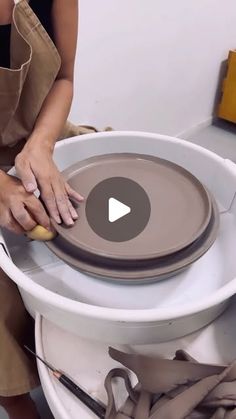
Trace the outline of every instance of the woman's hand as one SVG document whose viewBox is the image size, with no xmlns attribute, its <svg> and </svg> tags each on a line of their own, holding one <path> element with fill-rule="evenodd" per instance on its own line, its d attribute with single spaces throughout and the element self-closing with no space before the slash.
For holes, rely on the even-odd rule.
<svg viewBox="0 0 236 419">
<path fill-rule="evenodd" d="M 40 195 L 51 217 L 58 223 L 62 221 L 69 226 L 74 224 L 74 220 L 78 219 L 78 215 L 71 202 L 70 197 L 78 202 L 83 201 L 83 197 L 69 186 L 64 180 L 57 168 L 53 160 L 52 151 L 42 144 L 30 142 L 28 142 L 16 158 L 15 163 L 17 173 L 21 180 L 27 192 L 33 192 L 38 188 L 40 191 Z"/>
<path fill-rule="evenodd" d="M 33 194 L 26 191 L 20 180 L 3 172 L 0 172 L 0 226 L 4 227 L 13 232 L 19 234 L 27 231 L 31 231 L 37 224 L 43 225 L 46 229 L 50 229 L 50 220 L 42 204 Z"/>
</svg>

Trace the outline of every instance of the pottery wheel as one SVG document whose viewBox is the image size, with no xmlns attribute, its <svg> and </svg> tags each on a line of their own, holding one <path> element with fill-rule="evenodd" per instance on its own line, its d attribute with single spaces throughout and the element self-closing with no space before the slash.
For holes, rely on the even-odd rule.
<svg viewBox="0 0 236 419">
<path fill-rule="evenodd" d="M 72 228 L 53 223 L 66 248 L 69 243 L 76 248 L 94 255 L 99 255 L 107 258 L 129 260 L 145 260 L 170 255 L 188 246 L 202 236 L 210 221 L 212 212 L 212 206 L 209 194 L 200 182 L 190 173 L 181 167 L 168 161 L 150 156 L 134 154 L 110 154 L 88 159 L 80 162 L 67 169 L 63 174 L 71 186 L 85 197 L 85 202 L 78 207 L 79 219 Z M 121 216 L 117 218 L 116 210 L 121 211 Z M 114 214 L 110 214 L 113 210 Z"/>
</svg>

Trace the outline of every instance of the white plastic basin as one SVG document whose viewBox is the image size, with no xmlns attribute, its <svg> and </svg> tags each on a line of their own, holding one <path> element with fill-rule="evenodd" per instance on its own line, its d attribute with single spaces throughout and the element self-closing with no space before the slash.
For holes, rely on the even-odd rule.
<svg viewBox="0 0 236 419">
<path fill-rule="evenodd" d="M 170 160 L 184 167 L 200 179 L 214 195 L 220 210 L 220 228 L 217 240 L 211 249 L 198 261 L 185 271 L 171 278 L 154 284 L 142 285 L 120 285 L 90 277 L 66 265 L 49 251 L 43 243 L 29 242 L 23 237 L 17 238 L 5 233 L 1 240 L 11 257 L 7 256 L 3 246 L 0 247 L 0 258 L 2 268 L 18 285 L 27 308 L 34 316 L 37 312 L 62 327 L 86 338 L 92 338 L 105 342 L 139 344 L 167 341 L 189 333 L 209 323 L 221 313 L 236 290 L 236 259 L 234 253 L 236 245 L 236 168 L 235 164 L 191 143 L 175 138 L 154 134 L 135 132 L 108 132 L 88 135 L 62 141 L 56 145 L 55 160 L 61 170 L 80 160 L 96 155 L 119 152 L 130 152 L 149 154 Z"/>
</svg>

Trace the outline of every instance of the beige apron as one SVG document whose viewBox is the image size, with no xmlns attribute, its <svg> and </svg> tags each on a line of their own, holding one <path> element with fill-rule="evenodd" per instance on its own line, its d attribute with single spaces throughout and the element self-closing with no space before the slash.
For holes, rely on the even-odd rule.
<svg viewBox="0 0 236 419">
<path fill-rule="evenodd" d="M 61 62 L 57 49 L 34 13 L 26 0 L 22 0 L 15 3 L 12 22 L 11 45 L 11 69 L 0 68 L 0 167 L 4 169 L 14 165 L 15 156 L 19 153 L 25 143 L 25 139 L 31 134 L 37 117 L 44 101 L 50 90 L 57 76 Z M 25 309 L 17 288 L 13 282 L 0 270 L 0 396 L 11 396 L 26 393 L 39 384 L 36 368 L 29 360 L 22 348 L 29 336 L 33 336 L 33 323 Z M 71 136 L 95 131 L 94 127 L 77 127 L 72 124 L 68 123 L 65 128 L 63 136 Z"/>
<path fill-rule="evenodd" d="M 22 0 L 15 5 L 13 12 L 11 35 L 10 69 L 0 67 L 0 145 L 12 145 L 29 136 L 33 130 L 35 122 L 43 104 L 57 76 L 61 63 L 60 57 L 55 46 L 36 16 L 26 1 Z"/>
<path fill-rule="evenodd" d="M 0 167 L 4 166 L 8 167 L 14 165 L 14 159 L 24 145 L 26 140 L 32 132 L 37 118 L 44 102 L 57 76 L 62 61 L 54 44 L 26 0 L 19 1 L 15 0 L 16 4 L 13 13 L 11 37 L 11 62 L 10 69 L 0 67 Z M 62 133 L 61 138 L 93 132 L 97 131 L 96 128 L 89 126 L 76 126 L 68 121 Z"/>
<path fill-rule="evenodd" d="M 14 159 L 24 144 L 24 138 L 28 137 L 33 130 L 35 122 L 43 103 L 53 84 L 60 68 L 60 57 L 53 43 L 26 1 L 22 0 L 15 5 L 13 12 L 11 35 L 11 69 L 0 68 L 0 166 L 9 166 L 14 164 Z M 33 324 L 25 309 L 17 288 L 13 282 L 0 270 L 0 396 L 11 396 L 26 393 L 39 384 L 35 366 L 31 363 L 22 348 L 27 336 L 33 336 Z"/>
</svg>

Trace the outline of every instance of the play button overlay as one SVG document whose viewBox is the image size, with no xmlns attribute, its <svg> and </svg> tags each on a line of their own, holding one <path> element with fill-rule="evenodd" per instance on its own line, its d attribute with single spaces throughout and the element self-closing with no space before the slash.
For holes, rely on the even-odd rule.
<svg viewBox="0 0 236 419">
<path fill-rule="evenodd" d="M 114 222 L 123 217 L 131 212 L 131 208 L 114 198 L 110 198 L 109 201 L 109 209 L 108 211 L 109 217 L 108 217 L 110 222 Z"/>
<path fill-rule="evenodd" d="M 150 201 L 146 192 L 139 184 L 129 178 L 121 177 L 111 177 L 100 182 L 92 189 L 86 200 L 86 217 L 89 225 L 94 232 L 103 239 L 114 242 L 122 242 L 130 240 L 138 236 L 145 228 L 149 220 L 151 211 Z"/>
</svg>

